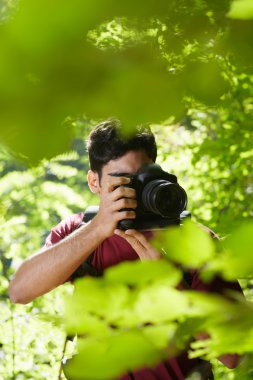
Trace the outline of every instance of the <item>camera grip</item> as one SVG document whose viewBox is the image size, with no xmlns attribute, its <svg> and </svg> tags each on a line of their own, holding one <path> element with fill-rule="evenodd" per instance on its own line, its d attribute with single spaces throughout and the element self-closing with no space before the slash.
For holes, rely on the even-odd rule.
<svg viewBox="0 0 253 380">
<path fill-rule="evenodd" d="M 134 221 L 135 220 L 130 219 L 125 219 L 118 222 L 118 227 L 119 229 L 124 231 L 130 229 L 134 229 L 135 224 Z"/>
</svg>

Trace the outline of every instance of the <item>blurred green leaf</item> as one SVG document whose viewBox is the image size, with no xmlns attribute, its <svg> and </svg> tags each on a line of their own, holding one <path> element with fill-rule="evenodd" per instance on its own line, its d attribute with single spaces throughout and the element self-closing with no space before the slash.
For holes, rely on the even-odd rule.
<svg viewBox="0 0 253 380">
<path fill-rule="evenodd" d="M 9 279 L 24 258 L 39 249 L 51 227 L 70 214 L 84 209 L 91 201 L 83 174 L 88 167 L 83 140 L 96 121 L 80 116 L 85 113 L 95 118 L 106 118 L 113 115 L 122 119 L 125 130 L 131 130 L 137 123 L 167 121 L 154 127 L 159 147 L 159 159 L 165 169 L 175 173 L 187 191 L 193 219 L 209 225 L 221 234 L 230 233 L 236 225 L 241 228 L 224 241 L 225 251 L 217 250 L 195 232 L 186 236 L 186 245 L 179 234 L 175 233 L 176 242 L 161 236 L 158 248 L 164 247 L 169 259 L 186 267 L 198 267 L 203 274 L 218 274 L 232 280 L 239 276 L 252 277 L 252 227 L 241 227 L 242 220 L 252 219 L 252 152 L 253 80 L 251 75 L 253 58 L 253 33 L 251 3 L 244 1 L 235 2 L 215 0 L 148 1 L 144 3 L 95 0 L 91 3 L 79 0 L 71 3 L 23 0 L 19 8 L 9 13 L 16 1 L 4 0 L 0 3 L 0 41 L 1 45 L 0 136 L 11 146 L 29 156 L 34 162 L 45 156 L 52 156 L 69 148 L 71 138 L 75 134 L 74 154 L 65 154 L 50 161 L 44 160 L 36 167 L 28 168 L 4 148 L 0 147 L 1 194 L 0 211 L 1 233 L 0 266 L 1 299 L 0 324 L 0 378 L 57 378 L 65 334 L 48 322 L 39 323 L 35 318 L 40 314 L 47 315 L 44 320 L 57 322 L 62 310 L 58 303 L 66 285 L 26 306 L 15 305 L 13 315 L 8 299 Z M 191 355 L 212 358 L 227 352 L 252 353 L 252 307 L 230 293 L 232 301 L 207 293 L 179 292 L 170 288 L 177 285 L 183 275 L 177 269 L 161 261 L 122 266 L 109 270 L 99 285 L 87 284 L 73 295 L 66 313 L 68 334 L 79 333 L 93 347 L 107 347 L 107 340 L 131 332 L 141 334 L 151 347 L 150 356 L 142 354 L 146 349 L 142 337 L 140 342 L 142 363 L 138 362 L 137 338 L 123 340 L 132 345 L 119 352 L 125 354 L 124 363 L 116 356 L 104 367 L 115 366 L 121 372 L 130 356 L 133 367 L 151 364 L 151 356 L 163 353 L 176 355 L 179 348 L 186 349 L 194 333 L 208 331 L 211 339 L 193 344 Z M 219 368 L 217 379 L 250 379 L 252 375 L 252 357 L 243 375 Z M 246 298 L 252 299 L 252 280 L 244 279 Z M 95 49 L 86 42 L 87 33 L 92 29 L 93 35 Z M 66 357 L 71 356 L 75 342 L 68 342 Z M 90 363 L 98 370 L 96 351 Z M 171 115 L 181 123 L 172 125 Z M 185 95 L 187 110 L 181 101 Z"/>
<path fill-rule="evenodd" d="M 78 333 L 85 331 L 89 333 L 87 326 L 97 323 L 102 329 L 106 322 L 108 327 L 112 324 L 116 326 L 125 326 L 132 327 L 142 323 L 146 323 L 152 321 L 157 322 L 175 320 L 185 308 L 186 304 L 184 296 L 179 292 L 170 287 L 179 283 L 181 277 L 180 272 L 164 261 L 152 262 L 147 262 L 123 263 L 106 271 L 105 277 L 99 280 L 87 278 L 82 279 L 75 282 L 75 293 L 66 299 L 66 324 L 68 332 L 75 330 Z M 84 322 L 88 317 L 88 323 L 84 329 Z M 178 307 L 171 308 L 176 303 Z M 104 321 L 102 326 L 100 320 Z M 92 326 L 90 330 L 94 330 Z"/>
<path fill-rule="evenodd" d="M 214 106 L 215 104 L 219 103 L 221 96 L 228 92 L 230 86 L 228 82 L 222 77 L 222 73 L 221 68 L 216 62 L 190 62 L 186 67 L 184 74 L 184 83 L 186 94 L 194 97 L 198 101 L 210 106 Z"/>
<path fill-rule="evenodd" d="M 77 333 L 82 336 L 89 336 L 101 338 L 106 338 L 111 335 L 110 327 L 108 325 L 105 321 L 99 318 L 99 316 L 95 316 L 91 313 L 89 314 L 85 308 L 79 307 L 74 307 L 73 312 L 69 312 L 65 313 L 64 324 L 66 328 L 66 332 L 70 335 L 76 335 Z M 70 307 L 70 304 L 66 303 L 66 307 Z"/>
<path fill-rule="evenodd" d="M 164 279 L 172 286 L 176 286 L 180 281 L 182 276 L 181 272 L 169 263 L 165 261 L 160 260 L 155 262 L 151 261 L 137 261 L 133 266 L 133 263 L 129 262 L 122 263 L 116 266 L 111 268 L 105 272 L 105 280 L 110 284 L 117 283 L 121 283 L 132 286 L 140 286 L 147 285 L 154 282 L 159 278 L 160 280 Z"/>
<path fill-rule="evenodd" d="M 134 306 L 133 311 L 139 321 L 143 323 L 159 323 L 179 319 L 183 316 L 186 311 L 188 307 L 188 301 L 184 294 L 181 292 L 172 288 L 168 284 L 159 283 L 159 280 L 158 283 L 152 286 L 148 287 L 140 293 L 138 297 Z"/>
<path fill-rule="evenodd" d="M 223 241 L 223 245 L 225 250 L 217 260 L 216 266 L 222 273 L 222 274 L 226 279 L 231 280 L 238 278 L 252 277 L 253 275 L 252 249 L 253 245 L 253 223 L 247 223 L 249 224 L 243 223 L 245 224 L 241 226 L 234 231 Z"/>
<path fill-rule="evenodd" d="M 175 332 L 177 328 L 177 324 L 175 323 L 171 323 L 169 324 L 161 325 L 147 326 L 144 328 L 142 330 L 143 335 L 149 339 L 158 349 L 163 349 L 163 350 L 167 348 L 174 337 Z"/>
<path fill-rule="evenodd" d="M 66 310 L 68 316 L 67 318 L 70 322 L 72 315 L 75 319 L 74 326 L 75 324 L 78 330 L 82 325 L 82 314 L 87 313 L 93 315 L 99 318 L 106 319 L 108 323 L 117 322 L 121 315 L 123 310 L 128 306 L 131 301 L 131 294 L 128 288 L 119 283 L 114 285 L 113 287 L 107 284 L 103 279 L 97 280 L 87 278 L 80 280 L 75 282 L 75 292 L 73 296 L 69 297 L 68 296 Z"/>
<path fill-rule="evenodd" d="M 253 48 L 251 43 L 253 36 L 253 23 L 252 16 L 248 19 L 243 20 L 239 18 L 234 18 L 229 21 L 230 26 L 226 34 L 225 45 L 226 47 L 233 57 L 232 60 L 236 63 L 237 67 L 241 67 L 242 70 L 252 74 L 252 67 L 251 63 L 253 58 Z"/>
<path fill-rule="evenodd" d="M 221 317 L 216 316 L 219 321 L 218 323 L 208 319 L 205 320 L 203 327 L 210 337 L 210 339 L 195 342 L 191 345 L 193 350 L 190 354 L 192 358 L 203 354 L 209 360 L 212 358 L 216 358 L 222 355 L 230 353 L 232 354 L 237 353 L 241 355 L 252 350 L 253 329 L 252 318 L 252 305 L 242 302 L 238 304 L 230 304 L 229 311 L 224 309 L 224 316 L 220 318 Z M 246 330 L 248 334 L 244 334 Z"/>
<path fill-rule="evenodd" d="M 187 221 L 180 227 L 171 227 L 157 235 L 153 244 L 159 249 L 163 249 L 165 256 L 169 259 L 181 264 L 186 267 L 198 269 L 205 264 L 214 256 L 215 250 L 214 244 L 208 233 L 201 228 L 201 226 L 196 226 L 193 222 Z"/>
<path fill-rule="evenodd" d="M 253 4 L 251 0 L 236 0 L 232 1 L 230 9 L 228 15 L 228 17 L 236 19 L 240 19 L 244 20 L 251 19 L 253 18 Z"/>
<path fill-rule="evenodd" d="M 124 373 L 139 367 L 140 368 L 147 363 L 151 366 L 158 362 L 163 357 L 163 353 L 156 348 L 139 330 L 125 332 L 120 335 L 111 336 L 107 341 L 97 341 L 86 339 L 79 340 L 78 345 L 78 355 L 73 357 L 65 366 L 64 371 L 68 379 L 73 379 L 102 380 L 115 378 Z"/>
<path fill-rule="evenodd" d="M 109 2 L 97 0 L 91 4 L 86 1 L 77 0 L 73 3 L 69 3 L 22 0 L 14 18 L 0 27 L 0 40 L 2 52 L 1 71 L 0 77 L 1 83 L 0 100 L 2 105 L 0 122 L 2 126 L 0 133 L 1 139 L 14 149 L 30 157 L 33 163 L 45 156 L 50 157 L 67 149 L 73 132 L 64 122 L 70 116 L 74 117 L 84 113 L 97 119 L 115 116 L 122 120 L 126 130 L 132 130 L 136 124 L 151 122 L 160 122 L 172 115 L 178 120 L 182 118 L 185 111 L 183 100 L 184 94 L 210 104 L 216 104 L 229 87 L 222 75 L 222 68 L 215 64 L 220 59 L 214 51 L 219 40 L 220 26 L 215 24 L 215 16 L 219 20 L 224 19 L 227 6 L 204 1 L 156 2 L 150 0 L 144 4 L 131 1 L 123 4 L 113 0 Z M 87 32 L 101 23 L 118 17 L 128 17 L 146 36 L 148 42 L 139 41 L 135 47 L 121 52 L 102 52 L 90 46 L 86 41 Z M 167 16 L 166 22 L 160 29 L 163 34 L 159 35 L 157 27 L 149 36 L 147 31 L 154 21 L 156 16 L 160 16 L 162 20 Z M 202 39 L 202 27 L 206 28 Z M 140 22 L 136 21 L 139 16 Z"/>
</svg>

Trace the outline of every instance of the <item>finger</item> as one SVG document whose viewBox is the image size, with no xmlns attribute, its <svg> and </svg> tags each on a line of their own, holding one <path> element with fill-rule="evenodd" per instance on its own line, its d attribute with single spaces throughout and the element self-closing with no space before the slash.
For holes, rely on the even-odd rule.
<svg viewBox="0 0 253 380">
<path fill-rule="evenodd" d="M 119 229 L 115 229 L 114 231 L 114 235 L 115 234 L 123 238 L 126 238 L 127 236 L 126 237 L 124 231 L 123 231 Z"/>
<path fill-rule="evenodd" d="M 135 230 L 131 230 L 124 231 L 121 230 L 117 229 L 113 232 L 117 235 L 120 236 L 126 240 L 132 247 L 138 255 L 139 256 L 141 260 L 156 260 L 160 258 L 161 257 L 160 253 L 151 247 L 151 244 L 147 249 L 146 247 L 142 245 L 141 241 L 130 235 L 129 236 L 129 231 L 131 232 Z M 128 231 L 128 235 L 126 232 Z"/>
<path fill-rule="evenodd" d="M 115 200 L 122 198 L 128 198 L 135 199 L 136 197 L 136 193 L 135 189 L 128 187 L 123 186 L 119 186 L 111 192 L 114 201 Z"/>
<path fill-rule="evenodd" d="M 145 247 L 141 244 L 141 242 L 134 237 L 126 234 L 126 231 L 122 231 L 122 230 L 117 229 L 113 232 L 117 235 L 120 236 L 126 240 L 139 255 L 145 251 Z"/>
<path fill-rule="evenodd" d="M 140 232 L 136 230 L 132 229 L 129 229 L 125 231 L 126 235 L 133 237 L 141 243 L 144 247 L 149 248 L 153 248 L 144 235 Z"/>
<path fill-rule="evenodd" d="M 117 229 L 113 232 L 117 235 L 122 237 L 128 241 L 129 242 L 134 243 L 134 241 L 137 240 L 133 237 L 126 234 L 126 231 L 120 230 L 121 229 Z"/>
<path fill-rule="evenodd" d="M 129 210 L 124 210 L 120 211 L 120 209 L 115 215 L 116 220 L 119 221 L 126 219 L 134 219 L 136 218 L 136 214 L 135 211 Z"/>
<path fill-rule="evenodd" d="M 115 188 L 120 186 L 129 184 L 131 181 L 131 179 L 127 177 L 116 177 L 108 175 L 107 178 L 106 185 L 107 191 L 112 192 Z"/>
<path fill-rule="evenodd" d="M 125 234 L 134 238 L 135 240 L 142 248 L 142 249 L 138 251 L 143 255 L 140 259 L 157 259 L 161 257 L 161 255 L 150 243 L 147 239 L 142 233 L 138 231 L 133 229 L 125 230 Z M 137 252 L 137 245 L 134 244 L 134 241 L 131 245 Z"/>
<path fill-rule="evenodd" d="M 113 211 L 119 211 L 123 209 L 136 209 L 137 205 L 137 201 L 134 199 L 125 198 L 121 198 L 113 203 Z"/>
</svg>

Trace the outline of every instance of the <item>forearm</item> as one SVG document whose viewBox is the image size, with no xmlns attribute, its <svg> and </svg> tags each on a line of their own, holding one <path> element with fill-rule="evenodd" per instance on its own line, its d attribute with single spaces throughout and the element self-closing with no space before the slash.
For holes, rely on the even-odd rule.
<svg viewBox="0 0 253 380">
<path fill-rule="evenodd" d="M 121 185 L 130 183 L 129 177 L 108 177 L 102 189 L 99 190 L 101 201 L 99 211 L 90 223 L 78 229 L 60 242 L 49 248 L 43 249 L 26 260 L 19 268 L 10 284 L 9 293 L 11 301 L 17 303 L 27 303 L 39 296 L 46 293 L 65 282 L 78 267 L 95 249 L 106 238 L 112 236 L 118 222 L 124 219 L 130 219 L 135 217 L 134 211 L 122 211 L 122 209 L 132 209 L 136 207 L 135 190 Z"/>
<path fill-rule="evenodd" d="M 65 282 L 78 267 L 95 249 L 104 239 L 99 233 L 99 229 L 95 221 L 80 228 L 58 243 L 48 248 L 44 248 L 24 261 L 17 271 L 10 284 L 9 293 L 11 301 L 15 303 L 27 303 L 39 296 L 44 294 Z"/>
</svg>

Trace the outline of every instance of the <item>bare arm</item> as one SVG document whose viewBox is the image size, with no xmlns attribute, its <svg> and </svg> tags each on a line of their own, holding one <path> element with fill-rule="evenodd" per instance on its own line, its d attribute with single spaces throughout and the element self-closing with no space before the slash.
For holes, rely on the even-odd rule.
<svg viewBox="0 0 253 380">
<path fill-rule="evenodd" d="M 15 303 L 27 303 L 31 301 L 35 298 L 46 293 L 65 282 L 79 266 L 105 239 L 113 234 L 119 220 L 132 218 L 136 217 L 134 211 L 120 211 L 124 208 L 136 208 L 135 192 L 133 189 L 119 186 L 129 182 L 129 178 L 123 177 L 109 177 L 104 187 L 103 194 L 98 214 L 94 218 L 89 224 L 81 227 L 58 243 L 49 248 L 45 248 L 36 253 L 24 261 L 16 273 L 10 284 L 9 293 L 11 301 Z"/>
<path fill-rule="evenodd" d="M 54 245 L 47 248 L 44 248 L 24 261 L 17 271 L 10 284 L 9 293 L 11 301 L 15 303 L 27 303 L 39 296 L 48 292 L 66 281 L 75 270 L 94 250 L 104 239 L 95 223 L 92 222 L 81 227 L 70 235 Z"/>
</svg>

